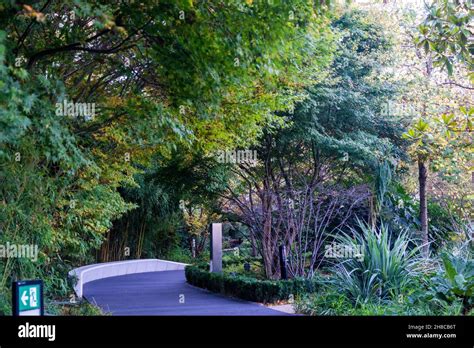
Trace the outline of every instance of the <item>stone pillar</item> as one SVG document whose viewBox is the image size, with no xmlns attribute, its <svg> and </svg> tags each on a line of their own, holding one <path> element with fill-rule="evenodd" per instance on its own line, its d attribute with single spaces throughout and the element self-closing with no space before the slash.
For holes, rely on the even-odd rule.
<svg viewBox="0 0 474 348">
<path fill-rule="evenodd" d="M 286 249 L 284 245 L 280 245 L 279 250 L 280 263 L 280 267 L 281 279 L 288 279 L 287 272 L 287 264 Z"/>
<path fill-rule="evenodd" d="M 211 240 L 211 254 L 210 271 L 218 273 L 222 272 L 222 223 L 212 223 Z"/>
</svg>

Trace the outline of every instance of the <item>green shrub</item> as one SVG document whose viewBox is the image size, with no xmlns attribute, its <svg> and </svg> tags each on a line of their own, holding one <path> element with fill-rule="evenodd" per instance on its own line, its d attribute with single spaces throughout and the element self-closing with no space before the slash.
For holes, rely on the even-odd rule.
<svg viewBox="0 0 474 348">
<path fill-rule="evenodd" d="M 427 315 L 435 316 L 444 315 L 474 315 L 474 307 L 472 307 L 472 296 L 465 296 L 464 292 L 459 290 L 470 288 L 466 283 L 455 291 L 456 286 L 451 285 L 446 273 L 446 264 L 438 273 L 431 271 L 425 274 L 421 273 L 411 277 L 409 283 L 404 285 L 403 290 L 396 296 L 384 298 L 374 297 L 365 302 L 352 300 L 346 293 L 340 290 L 333 281 L 322 282 L 317 293 L 299 296 L 295 304 L 295 310 L 299 313 L 310 315 L 416 315 L 420 316 Z M 457 274 L 466 274 L 470 258 L 454 261 L 451 255 L 449 258 L 453 264 L 452 268 L 457 270 Z M 470 301 L 471 305 L 466 307 L 465 302 L 466 297 Z"/>
<path fill-rule="evenodd" d="M 377 299 L 389 300 L 397 297 L 417 274 L 415 266 L 418 262 L 418 247 L 409 248 L 412 243 L 405 232 L 400 234 L 392 241 L 387 226 L 382 224 L 379 229 L 374 229 L 359 221 L 361 232 L 352 230 L 352 235 L 343 234 L 336 237 L 338 242 L 355 250 L 360 250 L 362 254 L 360 258 L 356 257 L 347 259 L 337 265 L 335 270 L 336 276 L 333 280 L 334 286 L 344 294 L 354 303 L 367 303 Z"/>
<path fill-rule="evenodd" d="M 279 301 L 285 301 L 307 292 L 314 292 L 317 288 L 317 280 L 302 279 L 282 280 L 275 281 L 271 280 L 261 280 L 238 275 L 231 275 L 223 273 L 211 273 L 201 267 L 200 266 L 187 266 L 185 272 L 188 283 L 198 287 L 204 288 L 213 292 L 219 293 L 255 302 L 272 303 Z"/>
<path fill-rule="evenodd" d="M 441 256 L 443 263 L 443 267 L 433 279 L 435 297 L 451 304 L 459 299 L 462 303 L 463 313 L 467 314 L 474 305 L 474 260 L 458 256 L 458 257 L 444 253 Z"/>
<path fill-rule="evenodd" d="M 223 272 L 229 274 L 234 273 L 247 276 L 253 278 L 265 280 L 266 279 L 262 259 L 257 257 L 228 255 L 223 257 Z M 245 263 L 249 264 L 250 268 L 249 270 L 245 270 Z"/>
<path fill-rule="evenodd" d="M 350 303 L 345 295 L 338 292 L 333 289 L 326 289 L 329 290 L 313 295 L 304 295 L 296 299 L 294 308 L 297 313 L 309 315 L 348 315 L 353 305 Z"/>
<path fill-rule="evenodd" d="M 443 301 L 436 299 L 430 299 L 426 292 L 422 296 L 414 295 L 405 296 L 392 300 L 375 300 L 371 302 L 354 304 L 348 299 L 346 295 L 337 291 L 337 289 L 331 287 L 323 290 L 315 294 L 308 294 L 297 298 L 294 307 L 297 313 L 309 315 L 334 316 L 339 316 L 344 315 L 348 316 L 369 315 L 375 316 L 380 315 L 393 315 L 397 316 L 404 315 L 422 316 L 427 315 L 460 315 L 462 312 L 462 301 L 456 300 L 449 304 Z"/>
<path fill-rule="evenodd" d="M 97 316 L 110 315 L 107 313 L 105 313 L 97 306 L 84 300 L 77 302 L 73 304 L 66 301 L 57 303 L 54 302 L 45 304 L 45 311 L 48 315 L 59 316 Z"/>
<path fill-rule="evenodd" d="M 167 260 L 177 262 L 187 263 L 191 263 L 194 261 L 190 250 L 184 249 L 179 247 L 175 247 L 168 252 L 164 258 Z"/>
<path fill-rule="evenodd" d="M 261 257 L 241 256 L 243 255 L 226 254 L 228 255 L 224 255 L 222 259 L 223 267 L 234 265 L 239 265 L 247 262 L 248 263 L 252 264 L 253 263 L 262 262 L 262 261 Z"/>
<path fill-rule="evenodd" d="M 202 253 L 194 259 L 192 256 L 191 250 L 180 247 L 176 247 L 172 249 L 165 255 L 159 257 L 170 261 L 186 263 L 190 264 L 198 262 L 203 262 L 203 260 L 209 259 L 209 253 L 207 252 Z"/>
</svg>

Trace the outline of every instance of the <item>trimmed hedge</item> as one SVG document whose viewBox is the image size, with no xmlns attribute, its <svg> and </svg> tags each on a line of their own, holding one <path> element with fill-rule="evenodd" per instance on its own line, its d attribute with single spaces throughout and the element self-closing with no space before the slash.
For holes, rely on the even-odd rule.
<svg viewBox="0 0 474 348">
<path fill-rule="evenodd" d="M 212 273 L 196 266 L 186 266 L 185 271 L 186 278 L 189 283 L 195 286 L 206 289 L 210 291 L 251 301 L 266 303 L 273 303 L 278 301 L 290 299 L 290 294 L 295 297 L 304 293 L 309 293 L 317 291 L 317 284 L 315 280 L 299 278 L 288 280 L 260 280 L 243 276 L 220 273 Z"/>
</svg>

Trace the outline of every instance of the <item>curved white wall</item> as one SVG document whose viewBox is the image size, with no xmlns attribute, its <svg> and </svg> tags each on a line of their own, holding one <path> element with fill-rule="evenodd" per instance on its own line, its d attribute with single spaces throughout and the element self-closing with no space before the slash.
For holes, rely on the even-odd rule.
<svg viewBox="0 0 474 348">
<path fill-rule="evenodd" d="M 73 269 L 69 272 L 69 276 L 73 278 L 77 278 L 77 282 L 74 287 L 75 292 L 80 299 L 83 295 L 83 286 L 85 283 L 104 278 L 135 273 L 139 273 L 178 270 L 183 270 L 187 264 L 170 261 L 155 259 L 144 259 L 142 260 L 132 260 L 93 264 Z"/>
</svg>

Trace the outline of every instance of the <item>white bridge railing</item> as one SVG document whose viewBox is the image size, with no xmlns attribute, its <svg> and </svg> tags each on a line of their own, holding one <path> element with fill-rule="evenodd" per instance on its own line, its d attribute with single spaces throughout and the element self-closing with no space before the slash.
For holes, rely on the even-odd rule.
<svg viewBox="0 0 474 348">
<path fill-rule="evenodd" d="M 71 278 L 75 278 L 76 280 L 74 287 L 76 294 L 81 299 L 83 295 L 83 288 L 84 284 L 95 280 L 122 275 L 137 273 L 164 271 L 183 270 L 187 264 L 164 260 L 156 259 L 145 259 L 141 260 L 131 260 L 112 262 L 93 264 L 73 269 L 68 273 Z"/>
</svg>

